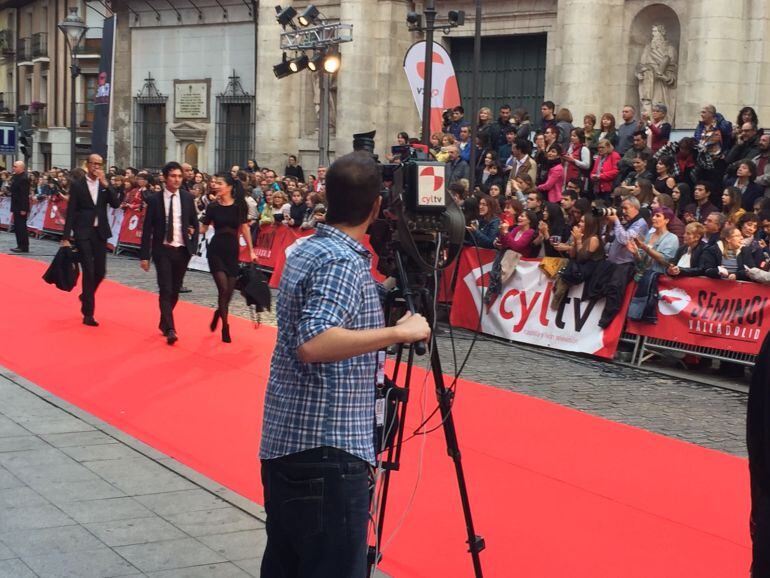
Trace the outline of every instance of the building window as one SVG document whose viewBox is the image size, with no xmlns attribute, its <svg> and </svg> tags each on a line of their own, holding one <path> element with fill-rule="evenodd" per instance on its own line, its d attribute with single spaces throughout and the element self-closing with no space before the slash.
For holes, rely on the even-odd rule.
<svg viewBox="0 0 770 578">
<path fill-rule="evenodd" d="M 243 90 L 239 78 L 234 71 L 224 92 L 217 97 L 216 142 L 216 166 L 219 171 L 227 171 L 234 165 L 245 166 L 247 160 L 254 157 L 254 97 Z"/>
<path fill-rule="evenodd" d="M 160 94 L 155 86 L 153 77 L 149 74 L 144 86 L 135 99 L 134 114 L 134 134 L 133 145 L 134 151 L 133 160 L 134 166 L 143 169 L 159 170 L 165 163 L 166 141 L 166 105 L 167 97 Z"/>
</svg>

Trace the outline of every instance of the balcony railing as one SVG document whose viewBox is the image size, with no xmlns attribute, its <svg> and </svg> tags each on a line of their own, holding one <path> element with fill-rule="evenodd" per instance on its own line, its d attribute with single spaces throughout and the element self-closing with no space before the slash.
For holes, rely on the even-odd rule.
<svg viewBox="0 0 770 578">
<path fill-rule="evenodd" d="M 0 92 L 0 117 L 16 119 L 16 100 L 14 92 Z"/>
<path fill-rule="evenodd" d="M 17 44 L 17 62 L 24 62 L 31 61 L 32 57 L 31 48 L 31 38 L 28 37 L 24 38 L 19 38 Z"/>
<path fill-rule="evenodd" d="M 33 58 L 48 57 L 48 34 L 45 32 L 39 32 L 33 34 L 31 38 L 31 52 Z"/>
<path fill-rule="evenodd" d="M 81 55 L 101 55 L 101 46 L 102 38 L 88 38 L 81 42 L 76 49 L 76 54 Z"/>
<path fill-rule="evenodd" d="M 0 31 L 0 54 L 5 55 L 12 54 L 14 51 L 13 38 L 13 34 L 11 30 L 5 29 Z"/>
</svg>

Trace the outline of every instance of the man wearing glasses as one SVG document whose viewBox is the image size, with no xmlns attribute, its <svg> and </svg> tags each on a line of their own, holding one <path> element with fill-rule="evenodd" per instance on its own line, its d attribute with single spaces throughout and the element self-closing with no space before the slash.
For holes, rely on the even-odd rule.
<svg viewBox="0 0 770 578">
<path fill-rule="evenodd" d="M 70 246 L 73 239 L 80 255 L 82 278 L 81 308 L 84 324 L 95 327 L 99 325 L 94 318 L 95 300 L 95 293 L 106 272 L 106 242 L 112 235 L 107 214 L 107 205 L 117 209 L 123 200 L 124 190 L 115 191 L 111 188 L 103 170 L 103 158 L 97 154 L 93 154 L 88 157 L 86 177 L 72 182 L 61 246 Z"/>
</svg>

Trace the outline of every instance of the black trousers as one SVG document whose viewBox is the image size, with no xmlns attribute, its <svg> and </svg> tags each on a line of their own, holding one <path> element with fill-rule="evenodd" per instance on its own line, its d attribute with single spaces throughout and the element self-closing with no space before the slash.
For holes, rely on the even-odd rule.
<svg viewBox="0 0 770 578">
<path fill-rule="evenodd" d="M 369 507 L 369 465 L 363 460 L 336 448 L 322 447 L 270 460 L 263 460 L 261 471 L 267 517 L 267 543 L 261 567 L 261 578 L 360 578 L 366 575 L 368 513 Z"/>
<path fill-rule="evenodd" d="M 611 278 L 607 280 L 606 299 L 605 306 L 601 317 L 599 321 L 599 327 L 606 328 L 611 323 L 622 307 L 626 289 L 634 274 L 634 263 L 625 263 L 614 266 Z"/>
<path fill-rule="evenodd" d="M 159 293 L 160 320 L 159 327 L 164 333 L 169 330 L 175 330 L 173 311 L 178 300 L 179 294 L 191 255 L 185 246 L 177 248 L 164 245 L 153 251 L 153 260 L 155 264 Z"/>
<path fill-rule="evenodd" d="M 84 316 L 93 316 L 95 308 L 95 294 L 106 273 L 106 256 L 107 252 L 106 241 L 99 236 L 98 229 L 94 227 L 88 239 L 75 239 L 75 245 L 79 252 L 82 275 L 81 311 Z"/>
<path fill-rule="evenodd" d="M 13 214 L 14 231 L 16 239 L 17 248 L 25 251 L 29 251 L 29 235 L 27 227 L 27 223 L 28 211 L 23 216 L 17 210 Z"/>
<path fill-rule="evenodd" d="M 751 477 L 751 505 L 750 532 L 753 548 L 753 558 L 751 572 L 751 578 L 770 578 L 770 489 L 764 485 L 757 474 L 750 469 Z"/>
</svg>

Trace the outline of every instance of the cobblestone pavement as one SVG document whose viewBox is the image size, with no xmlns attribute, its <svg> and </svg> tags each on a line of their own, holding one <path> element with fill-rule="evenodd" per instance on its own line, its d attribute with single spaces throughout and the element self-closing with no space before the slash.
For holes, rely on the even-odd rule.
<svg viewBox="0 0 770 578">
<path fill-rule="evenodd" d="M 746 397 L 745 393 L 716 388 L 691 381 L 584 356 L 549 350 L 482 337 L 477 340 L 474 351 L 463 372 L 464 378 L 537 397 L 592 414 L 714 449 L 745 457 L 745 423 Z M 140 270 L 136 258 L 128 256 L 110 256 L 108 266 L 108 278 L 137 288 L 156 291 L 155 277 Z M 184 283 L 193 290 L 180 298 L 208 307 L 215 304 L 216 292 L 209 274 L 189 271 Z M 453 373 L 451 344 L 445 327 L 438 338 L 444 372 Z M 54 242 L 33 240 L 31 258 L 50 260 L 56 249 Z M 454 330 L 455 345 L 460 361 L 470 345 L 472 336 L 469 332 Z M 233 299 L 232 313 L 248 317 L 248 311 L 240 298 Z M 3 232 L 0 236 L 0 252 L 6 252 L 13 244 L 13 236 Z M 263 314 L 263 323 L 275 323 L 271 315 Z M 462 392 L 457 402 L 462 403 Z"/>
</svg>

